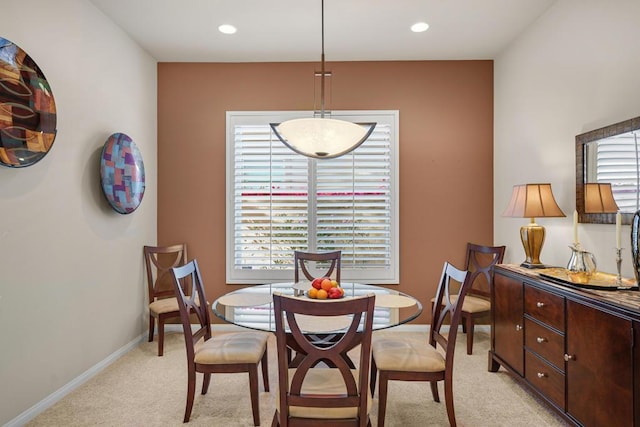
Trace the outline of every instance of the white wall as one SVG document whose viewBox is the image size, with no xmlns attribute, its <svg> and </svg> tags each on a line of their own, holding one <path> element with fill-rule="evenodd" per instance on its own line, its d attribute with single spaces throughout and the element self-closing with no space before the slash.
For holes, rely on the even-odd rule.
<svg viewBox="0 0 640 427">
<path fill-rule="evenodd" d="M 156 62 L 89 2 L 83 0 L 3 0 L 0 13 L 0 35 L 14 42 L 28 53 L 42 69 L 52 88 L 58 112 L 58 133 L 51 151 L 41 161 L 30 167 L 15 169 L 0 166 L 0 425 L 12 419 L 107 357 L 138 338 L 143 332 L 145 302 L 142 249 L 143 244 L 155 244 L 157 223 Z M 110 209 L 101 192 L 99 180 L 99 155 L 104 142 L 115 131 L 130 135 L 141 151 L 145 163 L 146 190 L 141 206 L 130 215 L 121 215 Z"/>
<path fill-rule="evenodd" d="M 640 24 L 640 2 L 636 0 L 559 0 L 495 61 L 494 241 L 508 246 L 504 262 L 519 263 L 524 260 L 524 252 L 519 237 L 519 229 L 528 219 L 502 218 L 501 214 L 507 204 L 513 185 L 531 182 L 550 182 L 557 200 L 567 218 L 542 218 L 537 221 L 547 229 L 547 236 L 541 257 L 543 263 L 565 267 L 571 254 L 568 245 L 573 242 L 572 216 L 575 206 L 575 135 L 640 115 Z M 611 224 L 579 224 L 579 234 L 582 246 L 596 254 L 600 271 L 615 272 L 615 226 Z M 623 276 L 634 277 L 629 250 L 629 226 L 623 226 Z"/>
</svg>

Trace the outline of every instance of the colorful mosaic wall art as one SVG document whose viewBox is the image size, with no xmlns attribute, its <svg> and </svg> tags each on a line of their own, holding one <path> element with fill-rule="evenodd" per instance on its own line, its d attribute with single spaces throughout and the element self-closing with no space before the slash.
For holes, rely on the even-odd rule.
<svg viewBox="0 0 640 427">
<path fill-rule="evenodd" d="M 52 147 L 56 134 L 56 106 L 50 86 L 41 70 L 29 55 L 14 43 L 0 36 L 0 165 L 16 168 L 30 166 L 42 159 Z"/>
<path fill-rule="evenodd" d="M 142 156 L 136 145 L 128 135 L 121 133 L 114 133 L 107 140 L 103 148 L 100 161 L 100 168 L 101 186 L 108 202 L 115 211 L 121 214 L 128 214 L 136 210 L 141 203 L 145 190 L 145 174 Z"/>
</svg>

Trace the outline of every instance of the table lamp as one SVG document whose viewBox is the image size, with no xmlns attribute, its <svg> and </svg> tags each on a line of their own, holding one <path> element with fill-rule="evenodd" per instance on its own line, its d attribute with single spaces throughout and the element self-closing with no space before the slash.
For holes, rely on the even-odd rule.
<svg viewBox="0 0 640 427">
<path fill-rule="evenodd" d="M 564 217 L 566 216 L 559 207 L 556 202 L 552 193 L 551 184 L 545 183 L 541 184 L 534 184 L 514 185 L 510 201 L 502 216 L 506 217 L 527 218 L 531 219 L 529 224 L 521 227 L 520 234 L 526 257 L 525 261 L 520 266 L 527 268 L 545 268 L 545 265 L 540 262 L 540 255 L 545 237 L 545 228 L 535 222 L 535 217 Z"/>
<path fill-rule="evenodd" d="M 610 183 L 585 183 L 584 187 L 585 207 L 585 213 L 616 213 L 619 209 L 612 193 L 612 188 Z"/>
</svg>

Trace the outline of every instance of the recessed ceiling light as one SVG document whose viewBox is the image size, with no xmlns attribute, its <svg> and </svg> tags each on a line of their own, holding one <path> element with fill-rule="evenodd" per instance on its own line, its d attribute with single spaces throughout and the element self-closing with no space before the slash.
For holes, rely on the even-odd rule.
<svg viewBox="0 0 640 427">
<path fill-rule="evenodd" d="M 227 24 L 223 24 L 218 27 L 218 29 L 221 33 L 228 34 L 232 34 L 236 33 L 237 29 L 232 25 Z"/>
<path fill-rule="evenodd" d="M 413 24 L 411 27 L 411 31 L 416 32 L 422 32 L 426 31 L 429 27 L 429 25 L 427 23 L 423 22 L 418 22 L 420 23 Z"/>
</svg>

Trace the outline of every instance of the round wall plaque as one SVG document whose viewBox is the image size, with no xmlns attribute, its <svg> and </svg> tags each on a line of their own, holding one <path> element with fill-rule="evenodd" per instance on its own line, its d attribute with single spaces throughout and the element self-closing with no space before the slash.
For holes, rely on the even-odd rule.
<svg viewBox="0 0 640 427">
<path fill-rule="evenodd" d="M 100 161 L 100 168 L 101 186 L 108 202 L 115 211 L 122 214 L 128 214 L 137 209 L 141 202 L 145 192 L 145 176 L 143 160 L 140 151 L 130 137 L 122 133 L 114 133 L 107 140 L 103 148 Z"/>
<path fill-rule="evenodd" d="M 0 37 L 0 165 L 17 168 L 29 166 L 39 161 L 48 153 L 52 146 L 56 135 L 56 107 L 51 89 L 43 73 L 30 56 L 15 44 L 8 40 Z"/>
</svg>

